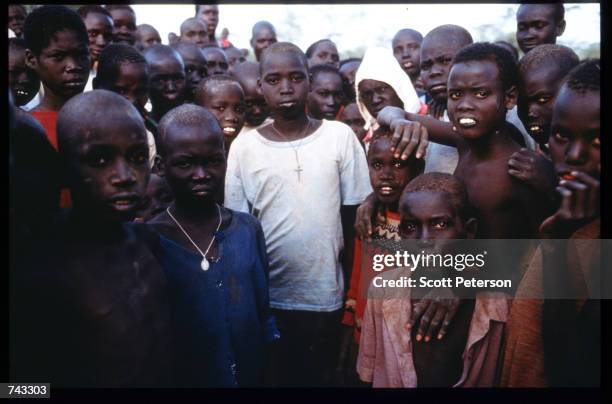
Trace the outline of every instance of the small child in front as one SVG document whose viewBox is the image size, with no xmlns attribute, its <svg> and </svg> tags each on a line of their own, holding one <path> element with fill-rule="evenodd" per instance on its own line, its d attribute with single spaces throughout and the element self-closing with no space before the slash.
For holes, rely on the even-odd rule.
<svg viewBox="0 0 612 404">
<path fill-rule="evenodd" d="M 250 215 L 231 210 L 215 203 L 223 188 L 226 166 L 223 132 L 212 114 L 202 107 L 186 104 L 170 111 L 160 122 L 158 137 L 160 157 L 159 174 L 167 180 L 175 199 L 165 211 L 149 222 L 160 234 L 157 255 L 168 278 L 170 299 L 177 341 L 179 383 L 187 387 L 234 387 L 261 386 L 263 370 L 266 364 L 266 344 L 275 338 L 276 329 L 269 311 L 268 278 L 268 260 L 262 228 L 258 221 Z"/>
<path fill-rule="evenodd" d="M 491 387 L 496 385 L 504 325 L 508 314 L 508 302 L 504 294 L 493 294 L 477 293 L 475 300 L 464 300 L 456 313 L 451 327 L 443 339 L 433 340 L 427 344 L 415 344 L 416 327 L 410 332 L 405 332 L 405 324 L 409 322 L 415 301 L 411 299 L 410 288 L 402 295 L 391 288 L 376 288 L 373 283 L 369 291 L 362 328 L 357 367 L 358 373 L 363 381 L 372 383 L 372 387 Z M 454 176 L 443 173 L 429 173 L 421 175 L 410 182 L 403 191 L 399 204 L 400 216 L 399 232 L 402 238 L 424 243 L 434 243 L 452 239 L 469 239 L 475 236 L 477 221 L 472 215 L 465 186 Z M 382 278 L 389 280 L 411 275 L 410 269 L 396 269 L 382 273 Z"/>
</svg>

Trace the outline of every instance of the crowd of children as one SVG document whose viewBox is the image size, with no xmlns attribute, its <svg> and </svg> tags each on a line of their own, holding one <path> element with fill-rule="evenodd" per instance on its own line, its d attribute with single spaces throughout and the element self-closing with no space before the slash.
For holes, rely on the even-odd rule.
<svg viewBox="0 0 612 404">
<path fill-rule="evenodd" d="M 42 6 L 28 10 L 20 5 L 9 5 L 9 134 L 11 263 L 10 304 L 10 369 L 12 381 L 47 382 L 64 387 L 517 387 L 598 386 L 600 382 L 600 303 L 579 287 L 598 274 L 596 248 L 580 251 L 580 260 L 568 250 L 569 240 L 600 238 L 600 60 L 582 60 L 569 48 L 555 43 L 566 27 L 563 3 L 521 4 L 516 15 L 516 37 L 521 53 L 504 41 L 476 42 L 464 27 L 444 24 L 424 34 L 406 27 L 389 40 L 389 47 L 367 48 L 362 58 L 340 59 L 337 45 L 325 37 L 303 50 L 293 43 L 278 41 L 273 24 L 261 20 L 252 27 L 252 61 L 228 40 L 227 32 L 217 37 L 218 5 L 196 5 L 194 16 L 180 23 L 165 46 L 154 26 L 137 23 L 137 13 L 128 5 Z M 372 294 L 374 276 L 391 283 L 412 272 L 404 268 L 374 272 L 373 257 L 384 251 L 401 251 L 404 241 L 417 241 L 419 248 L 443 251 L 454 240 L 525 239 L 505 252 L 503 275 L 516 283 L 512 290 L 480 289 L 470 297 L 448 287 L 398 295 L 388 290 Z M 563 286 L 575 299 L 545 299 L 548 289 Z"/>
</svg>

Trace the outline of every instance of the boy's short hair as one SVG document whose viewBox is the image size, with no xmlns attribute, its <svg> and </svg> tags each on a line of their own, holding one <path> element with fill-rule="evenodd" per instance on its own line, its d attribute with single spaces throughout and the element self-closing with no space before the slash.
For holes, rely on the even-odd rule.
<svg viewBox="0 0 612 404">
<path fill-rule="evenodd" d="M 369 157 L 370 151 L 373 150 L 373 145 L 382 139 L 386 139 L 390 141 L 392 138 L 393 133 L 389 127 L 384 125 L 378 127 L 373 133 L 369 148 L 367 154 L 368 159 Z M 410 167 L 414 169 L 421 173 L 424 169 L 425 162 L 423 158 L 418 159 L 415 157 L 415 153 L 411 153 L 406 162 Z"/>
<path fill-rule="evenodd" d="M 552 3 L 536 4 L 539 5 L 545 5 L 552 6 L 553 8 L 553 16 L 555 20 L 556 23 L 560 22 L 564 19 L 565 11 L 564 7 L 563 2 L 554 2 L 556 3 Z M 521 6 L 526 5 L 530 5 L 534 3 L 529 3 L 525 2 L 527 3 L 522 3 Z"/>
<path fill-rule="evenodd" d="M 183 104 L 168 111 L 163 117 L 159 123 L 157 136 L 158 151 L 162 157 L 165 155 L 166 141 L 169 128 L 174 125 L 187 126 L 200 125 L 209 128 L 216 128 L 221 140 L 223 140 L 223 133 L 214 115 L 206 108 L 193 104 Z"/>
<path fill-rule="evenodd" d="M 491 61 L 497 64 L 504 91 L 518 84 L 518 70 L 517 65 L 514 61 L 511 54 L 506 50 L 494 44 L 486 42 L 479 42 L 467 46 L 458 51 L 453 60 L 453 64 L 475 61 Z"/>
<path fill-rule="evenodd" d="M 319 74 L 325 73 L 329 73 L 338 76 L 342 81 L 342 77 L 339 72 L 336 68 L 330 65 L 322 64 L 323 65 L 318 65 L 310 68 L 309 71 L 310 77 L 312 82 Z"/>
<path fill-rule="evenodd" d="M 207 95 L 210 90 L 214 87 L 222 85 L 236 85 L 242 89 L 242 88 L 238 80 L 234 77 L 227 74 L 223 74 L 219 75 L 212 75 L 205 78 L 199 83 L 196 89 L 196 99 Z"/>
<path fill-rule="evenodd" d="M 600 59 L 587 59 L 579 64 L 569 72 L 565 79 L 564 84 L 566 86 L 573 91 L 583 94 L 589 91 L 593 91 L 600 92 L 600 78 L 601 74 Z"/>
<path fill-rule="evenodd" d="M 308 64 L 307 59 L 303 51 L 299 47 L 292 43 L 288 42 L 276 42 L 264 50 L 261 56 L 260 61 L 260 73 L 265 60 L 269 56 L 275 54 L 286 53 L 290 53 L 298 57 L 303 63 L 305 68 L 308 69 Z"/>
<path fill-rule="evenodd" d="M 474 211 L 469 202 L 467 190 L 463 182 L 456 177 L 450 174 L 438 172 L 430 172 L 418 176 L 407 184 L 402 193 L 402 198 L 407 194 L 413 192 L 425 191 L 442 192 L 448 195 L 447 199 L 452 205 L 458 215 L 465 220 L 474 217 Z"/>
<path fill-rule="evenodd" d="M 463 27 L 452 24 L 446 24 L 437 27 L 428 32 L 423 39 L 422 46 L 427 41 L 442 39 L 446 42 L 452 43 L 460 47 L 466 46 L 473 43 L 473 39 L 470 33 Z"/>
<path fill-rule="evenodd" d="M 136 14 L 131 6 L 130 6 L 126 4 L 110 4 L 105 6 L 106 10 L 110 11 L 108 12 L 115 10 L 121 10 L 121 9 L 130 11 L 132 13 L 135 15 Z"/>
<path fill-rule="evenodd" d="M 124 63 L 129 64 L 142 65 L 146 66 L 147 62 L 143 55 L 133 47 L 129 45 L 116 43 L 118 44 L 111 44 L 104 48 L 100 54 L 96 78 L 99 83 L 103 85 L 108 83 L 115 78 L 118 73 L 119 66 Z"/>
<path fill-rule="evenodd" d="M 554 65 L 563 72 L 567 73 L 579 63 L 579 58 L 571 48 L 562 45 L 550 44 L 542 44 L 534 48 L 520 59 L 518 66 L 520 75 L 523 75 L 527 72 L 543 65 Z"/>
<path fill-rule="evenodd" d="M 92 13 L 96 13 L 105 15 L 112 19 L 112 17 L 109 11 L 105 8 L 99 5 L 84 5 L 77 9 L 77 13 L 80 15 L 82 19 L 86 19 L 89 14 Z"/>
<path fill-rule="evenodd" d="M 29 49 L 36 55 L 40 55 L 41 51 L 48 46 L 53 36 L 58 32 L 66 30 L 74 31 L 78 39 L 88 46 L 88 34 L 84 23 L 79 14 L 67 7 L 60 5 L 46 5 L 36 9 L 29 14 L 24 21 L 23 36 Z"/>
<path fill-rule="evenodd" d="M 329 39 L 321 39 L 311 44 L 307 49 L 305 53 L 306 57 L 309 59 L 312 57 L 315 50 L 318 45 L 324 42 L 329 42 L 335 45 L 334 42 Z"/>
<path fill-rule="evenodd" d="M 494 44 L 501 46 L 505 49 L 509 50 L 512 54 L 513 57 L 517 62 L 519 58 L 519 54 L 517 49 L 514 45 L 507 41 L 501 40 L 499 40 L 494 42 Z"/>
</svg>

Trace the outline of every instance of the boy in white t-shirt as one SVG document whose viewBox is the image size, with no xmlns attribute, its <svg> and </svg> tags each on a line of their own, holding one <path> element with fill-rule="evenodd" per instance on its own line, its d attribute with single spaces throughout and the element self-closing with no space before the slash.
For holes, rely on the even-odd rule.
<svg viewBox="0 0 612 404">
<path fill-rule="evenodd" d="M 259 86 L 275 118 L 273 122 L 236 139 L 229 153 L 225 189 L 225 207 L 251 213 L 262 222 L 270 263 L 270 304 L 282 336 L 273 355 L 274 384 L 284 386 L 319 386 L 329 384 L 337 353 L 344 292 L 344 281 L 339 257 L 344 245 L 341 214 L 351 222 L 357 205 L 371 192 L 365 155 L 352 130 L 343 123 L 309 118 L 305 111 L 309 82 L 306 57 L 298 47 L 289 43 L 276 43 L 267 48 L 261 58 Z"/>
</svg>

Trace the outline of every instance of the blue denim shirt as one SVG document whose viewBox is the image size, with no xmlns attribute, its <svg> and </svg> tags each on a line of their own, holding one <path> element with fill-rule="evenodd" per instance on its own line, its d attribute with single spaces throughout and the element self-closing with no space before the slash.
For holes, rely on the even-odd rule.
<svg viewBox="0 0 612 404">
<path fill-rule="evenodd" d="M 230 210 L 232 218 L 229 226 L 225 230 L 215 233 L 218 244 L 219 258 L 216 262 L 210 262 L 210 267 L 206 272 L 200 268 L 202 257 L 160 234 L 158 255 L 168 279 L 173 318 L 175 322 L 178 353 L 176 374 L 179 385 L 189 387 L 224 387 L 261 386 L 267 357 L 267 343 L 279 337 L 273 317 L 269 313 L 268 275 L 269 269 L 264 237 L 261 226 L 253 216 Z"/>
</svg>

